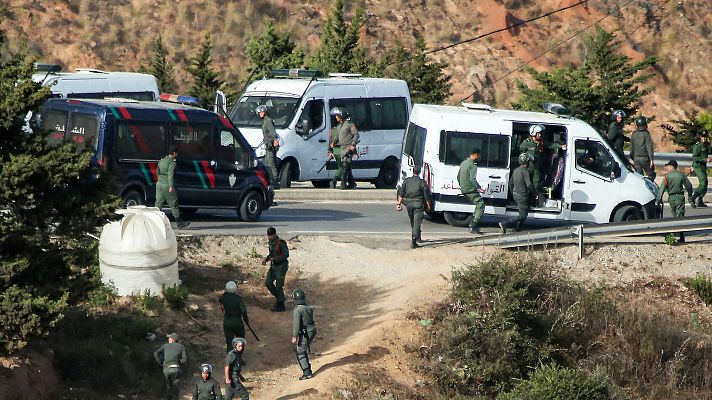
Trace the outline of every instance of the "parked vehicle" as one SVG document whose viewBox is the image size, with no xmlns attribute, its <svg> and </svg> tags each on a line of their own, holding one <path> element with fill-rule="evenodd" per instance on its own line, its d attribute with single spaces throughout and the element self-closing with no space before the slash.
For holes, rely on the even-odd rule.
<svg viewBox="0 0 712 400">
<path fill-rule="evenodd" d="M 474 207 L 460 192 L 457 177 L 460 162 L 465 159 L 473 148 L 480 148 L 482 152 L 478 165 L 478 181 L 485 189 L 485 214 L 505 217 L 516 214 L 517 210 L 509 191 L 509 175 L 518 164 L 519 144 L 528 137 L 530 125 L 539 124 L 544 125 L 542 159 L 540 170 L 545 189 L 531 210 L 530 218 L 580 221 L 600 223 L 655 218 L 659 215 L 659 209 L 655 204 L 656 183 L 631 170 L 626 161 L 621 159 L 595 129 L 582 121 L 565 115 L 565 107 L 549 103 L 548 109 L 555 113 L 526 112 L 495 109 L 485 105 L 463 103 L 462 107 L 415 104 L 403 142 L 400 181 L 411 175 L 413 166 L 419 165 L 432 194 L 434 206 L 431 215 L 442 215 L 450 225 L 463 226 L 469 225 Z M 566 151 L 560 150 L 562 144 L 566 144 Z"/>
<path fill-rule="evenodd" d="M 93 162 L 114 173 L 122 183 L 119 192 L 125 206 L 145 204 L 152 205 L 155 201 L 155 184 L 157 180 L 157 162 L 167 154 L 169 146 L 178 145 L 176 184 L 179 195 L 179 206 L 187 213 L 193 213 L 200 208 L 223 208 L 236 209 L 240 220 L 255 221 L 272 203 L 274 195 L 268 184 L 266 170 L 257 160 L 253 150 L 245 139 L 229 120 L 212 112 L 184 105 L 160 102 L 144 102 L 122 99 L 85 100 L 73 99 L 49 99 L 41 109 L 37 125 L 50 132 L 49 140 L 53 143 L 72 141 L 79 151 L 88 150 L 94 152 Z"/>
<path fill-rule="evenodd" d="M 346 109 L 359 131 L 358 157 L 353 160 L 353 176 L 358 180 L 374 182 L 378 188 L 393 188 L 397 184 L 401 141 L 411 107 L 411 100 L 406 82 L 401 80 L 373 78 L 364 78 L 357 74 L 330 74 L 328 78 L 320 78 L 319 71 L 281 71 L 292 78 L 280 78 L 259 80 L 250 84 L 230 112 L 230 116 L 260 156 L 264 154 L 264 146 L 262 142 L 261 120 L 255 112 L 257 105 L 267 105 L 281 141 L 278 153 L 280 187 L 290 187 L 292 181 L 311 181 L 316 187 L 326 187 L 336 171 L 336 163 L 328 159 L 328 147 L 331 140 L 331 130 L 335 125 L 335 121 L 329 117 L 329 110 L 335 107 Z"/>
</svg>

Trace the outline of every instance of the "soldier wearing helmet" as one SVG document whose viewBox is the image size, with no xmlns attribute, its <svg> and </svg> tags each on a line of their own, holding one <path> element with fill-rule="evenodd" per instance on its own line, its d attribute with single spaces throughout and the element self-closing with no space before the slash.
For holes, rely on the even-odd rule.
<svg viewBox="0 0 712 400">
<path fill-rule="evenodd" d="M 530 126 L 529 131 L 529 137 L 520 144 L 520 153 L 525 153 L 529 155 L 528 170 L 536 193 L 539 193 L 541 189 L 541 178 L 540 163 L 544 150 L 542 137 L 545 127 L 540 124 Z"/>
<path fill-rule="evenodd" d="M 232 339 L 232 349 L 226 357 L 224 370 L 226 387 L 226 400 L 231 400 L 235 397 L 238 397 L 242 400 L 249 400 L 249 394 L 243 383 L 245 380 L 241 373 L 242 369 L 245 364 L 243 357 L 246 345 L 246 340 L 241 337 Z"/>
<path fill-rule="evenodd" d="M 710 147 L 708 139 L 708 134 L 706 130 L 702 130 L 698 135 L 698 141 L 692 146 L 692 168 L 698 180 L 698 186 L 689 200 L 692 207 L 707 207 L 703 200 L 704 197 L 707 192 L 708 183 L 707 168 L 707 162 L 712 161 L 712 157 L 709 157 Z"/>
<path fill-rule="evenodd" d="M 430 192 L 426 182 L 419 176 L 421 169 L 418 164 L 413 167 L 413 175 L 403 180 L 401 185 L 397 191 L 397 197 L 396 210 L 401 211 L 404 202 L 409 218 L 411 227 L 411 248 L 416 248 L 420 247 L 417 243 L 422 241 L 421 234 L 421 227 L 425 211 L 429 211 L 431 203 Z"/>
<path fill-rule="evenodd" d="M 626 116 L 625 112 L 621 110 L 617 110 L 612 113 L 613 121 L 610 123 L 607 134 L 607 138 L 609 142 L 612 146 L 618 153 L 622 157 L 624 153 L 624 142 L 630 140 L 624 134 L 624 129 L 623 131 L 624 123 L 623 121 Z"/>
<path fill-rule="evenodd" d="M 506 234 L 508 228 L 514 228 L 515 231 L 519 231 L 522 225 L 527 218 L 530 207 L 530 199 L 536 194 L 527 168 L 530 161 L 530 157 L 528 153 L 521 153 L 518 158 L 519 167 L 515 169 L 510 178 L 510 191 L 517 206 L 519 212 L 518 216 L 512 218 L 506 221 L 500 222 L 499 226 L 502 234 Z"/>
<path fill-rule="evenodd" d="M 244 323 L 249 324 L 249 320 L 245 302 L 237 292 L 237 285 L 233 280 L 226 283 L 224 294 L 219 297 L 221 309 L 224 315 L 223 324 L 223 328 L 227 351 L 232 348 L 232 341 L 234 337 L 245 337 L 245 328 Z"/>
<path fill-rule="evenodd" d="M 643 116 L 640 116 L 635 119 L 636 128 L 631 137 L 631 150 L 630 155 L 637 172 L 642 174 L 643 170 L 651 180 L 654 180 L 656 175 L 654 161 L 654 148 L 652 139 L 647 127 L 647 118 Z"/>
<path fill-rule="evenodd" d="M 299 380 L 312 379 L 312 371 L 308 356 L 311 342 L 316 338 L 317 330 L 313 315 L 313 308 L 307 304 L 304 290 L 299 288 L 294 290 L 292 294 L 295 304 L 293 315 L 292 344 L 296 344 L 296 358 L 303 373 Z"/>
<path fill-rule="evenodd" d="M 351 169 L 352 157 L 357 155 L 356 145 L 359 143 L 359 134 L 356 126 L 348 117 L 346 111 L 338 107 L 333 107 L 330 113 L 335 119 L 337 124 L 333 130 L 333 136 L 330 145 L 330 149 L 335 149 L 338 145 L 340 154 L 338 160 L 333 150 L 330 154 L 341 167 L 341 176 L 340 174 L 341 184 L 340 189 L 352 189 L 356 187 Z M 335 186 L 336 182 L 339 178 L 338 171 L 331 184 Z"/>
<path fill-rule="evenodd" d="M 264 163 L 270 173 L 270 181 L 275 189 L 279 188 L 278 176 L 276 163 L 277 157 L 276 155 L 279 148 L 279 141 L 273 121 L 269 115 L 269 108 L 265 105 L 258 105 L 255 110 L 262 122 L 263 142 L 266 150 L 265 154 Z"/>
<path fill-rule="evenodd" d="M 212 376 L 213 366 L 207 363 L 201 364 L 199 371 L 201 376 L 194 382 L 192 400 L 223 400 L 221 389 L 219 383 Z"/>
<path fill-rule="evenodd" d="M 181 365 L 187 363 L 187 358 L 185 348 L 182 344 L 178 343 L 179 337 L 177 333 L 172 333 L 167 336 L 168 343 L 163 344 L 154 354 L 154 359 L 162 366 L 166 393 L 166 398 L 170 400 L 179 400 L 179 392 L 181 369 Z"/>
</svg>

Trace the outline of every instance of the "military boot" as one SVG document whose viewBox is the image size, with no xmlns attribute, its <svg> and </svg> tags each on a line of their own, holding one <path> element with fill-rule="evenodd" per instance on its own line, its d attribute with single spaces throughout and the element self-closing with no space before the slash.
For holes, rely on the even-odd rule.
<svg viewBox="0 0 712 400">
<path fill-rule="evenodd" d="M 697 208 L 697 199 L 698 195 L 699 194 L 695 193 L 689 198 L 689 202 L 692 208 Z"/>
<path fill-rule="evenodd" d="M 417 239 L 412 239 L 411 242 L 411 246 L 410 244 L 411 249 L 419 248 L 420 246 L 419 244 L 418 246 Z"/>
<path fill-rule="evenodd" d="M 423 242 L 421 234 L 419 234 L 415 239 L 417 243 L 421 243 Z"/>
<path fill-rule="evenodd" d="M 185 220 L 181 218 L 177 218 L 179 219 L 176 219 L 176 224 L 178 229 L 182 229 L 185 228 L 190 225 L 190 222 Z"/>
<path fill-rule="evenodd" d="M 704 208 L 708 206 L 703 202 L 703 197 L 702 195 L 698 195 L 697 198 L 697 207 L 699 207 Z"/>
<path fill-rule="evenodd" d="M 313 376 L 311 369 L 307 369 L 303 371 L 303 375 L 298 379 L 300 380 L 304 380 L 311 379 Z"/>
<path fill-rule="evenodd" d="M 330 181 L 329 187 L 332 189 L 335 189 L 339 178 L 335 177 Z"/>
<path fill-rule="evenodd" d="M 505 223 L 503 222 L 499 222 L 500 232 L 503 235 L 507 233 L 507 228 Z"/>
<path fill-rule="evenodd" d="M 679 234 L 679 238 L 678 243 L 685 243 L 685 236 L 684 232 L 680 232 Z"/>
<path fill-rule="evenodd" d="M 472 234 L 481 234 L 480 228 L 479 228 L 478 224 L 472 224 L 471 223 L 469 232 Z"/>
<path fill-rule="evenodd" d="M 270 311 L 275 312 L 281 312 L 285 311 L 285 308 L 284 301 L 277 301 Z"/>
</svg>

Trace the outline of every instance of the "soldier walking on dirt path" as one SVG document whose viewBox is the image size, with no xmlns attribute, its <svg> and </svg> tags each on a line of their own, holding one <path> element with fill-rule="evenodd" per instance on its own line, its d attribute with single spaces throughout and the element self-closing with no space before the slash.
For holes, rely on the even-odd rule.
<svg viewBox="0 0 712 400">
<path fill-rule="evenodd" d="M 225 287 L 225 293 L 221 296 L 219 300 L 224 317 L 223 324 L 226 347 L 228 353 L 232 348 L 232 340 L 236 337 L 245 337 L 245 328 L 244 324 L 249 324 L 249 320 L 244 300 L 237 293 L 237 284 L 233 281 L 228 281 Z"/>
<path fill-rule="evenodd" d="M 482 195 L 486 190 L 479 185 L 477 178 L 477 162 L 480 158 L 481 152 L 480 148 L 475 148 L 470 153 L 469 157 L 462 161 L 459 168 L 458 175 L 458 182 L 462 194 L 475 205 L 472 221 L 470 224 L 470 233 L 475 234 L 481 234 L 479 226 L 479 222 L 484 212 L 484 200 Z"/>
<path fill-rule="evenodd" d="M 222 392 L 219 383 L 212 376 L 212 372 L 213 368 L 211 364 L 206 363 L 201 365 L 200 370 L 200 377 L 195 382 L 193 388 L 192 400 L 223 400 Z"/>
<path fill-rule="evenodd" d="M 288 263 L 289 251 L 288 247 L 285 241 L 279 238 L 274 227 L 268 227 L 267 232 L 269 253 L 262 262 L 263 265 L 270 261 L 270 267 L 265 280 L 265 285 L 272 295 L 276 298 L 276 302 L 271 311 L 276 312 L 285 311 L 285 297 L 283 289 L 289 265 Z"/>
<path fill-rule="evenodd" d="M 154 359 L 162 366 L 167 400 L 179 400 L 179 390 L 181 370 L 181 365 L 187 363 L 187 358 L 185 348 L 182 344 L 178 343 L 179 337 L 176 333 L 167 334 L 168 343 L 162 345 L 154 354 Z"/>
<path fill-rule="evenodd" d="M 689 200 L 692 207 L 707 207 L 703 200 L 708 188 L 707 163 L 712 160 L 709 156 L 709 152 L 710 148 L 708 140 L 708 132 L 704 130 L 698 134 L 698 141 L 692 146 L 692 168 L 698 180 L 698 186 Z"/>
<path fill-rule="evenodd" d="M 402 211 L 402 204 L 405 203 L 409 218 L 411 227 L 411 248 L 416 248 L 420 247 L 417 243 L 422 241 L 421 234 L 421 227 L 425 211 L 429 211 L 431 206 L 429 191 L 427 185 L 424 180 L 419 177 L 420 171 L 420 166 L 413 166 L 413 176 L 406 178 L 398 189 L 396 209 Z"/>
<path fill-rule="evenodd" d="M 307 304 L 304 289 L 294 289 L 292 296 L 296 305 L 293 312 L 292 344 L 296 344 L 296 358 L 303 373 L 299 380 L 311 379 L 313 376 L 308 354 L 310 349 L 310 345 L 316 336 L 317 330 L 313 315 L 313 308 Z"/>
<path fill-rule="evenodd" d="M 677 169 L 678 165 L 675 160 L 670 160 L 666 165 L 668 173 L 663 177 L 663 181 L 659 187 L 656 198 L 657 204 L 662 205 L 662 198 L 665 191 L 668 191 L 668 200 L 673 218 L 682 218 L 685 214 L 685 191 L 690 198 L 692 195 L 692 186 L 688 178 L 682 172 Z M 685 243 L 685 237 L 683 232 L 679 232 L 679 243 Z"/>
<path fill-rule="evenodd" d="M 243 338 L 236 338 L 232 340 L 233 348 L 228 354 L 225 360 L 225 368 L 224 366 L 226 389 L 225 400 L 231 400 L 235 397 L 239 397 L 240 400 L 249 400 L 249 394 L 243 383 L 245 380 L 241 373 L 243 366 L 246 365 L 243 356 L 246 345 L 246 340 Z"/>
</svg>

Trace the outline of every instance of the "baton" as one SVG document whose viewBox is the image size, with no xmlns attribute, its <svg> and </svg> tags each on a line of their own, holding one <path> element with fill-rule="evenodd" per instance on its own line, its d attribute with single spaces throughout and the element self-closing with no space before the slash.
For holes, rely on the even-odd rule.
<svg viewBox="0 0 712 400">
<path fill-rule="evenodd" d="M 250 331 L 258 342 L 260 341 L 259 337 L 256 334 L 249 324 L 250 323 L 245 322 L 245 323 L 249 329 Z"/>
</svg>

